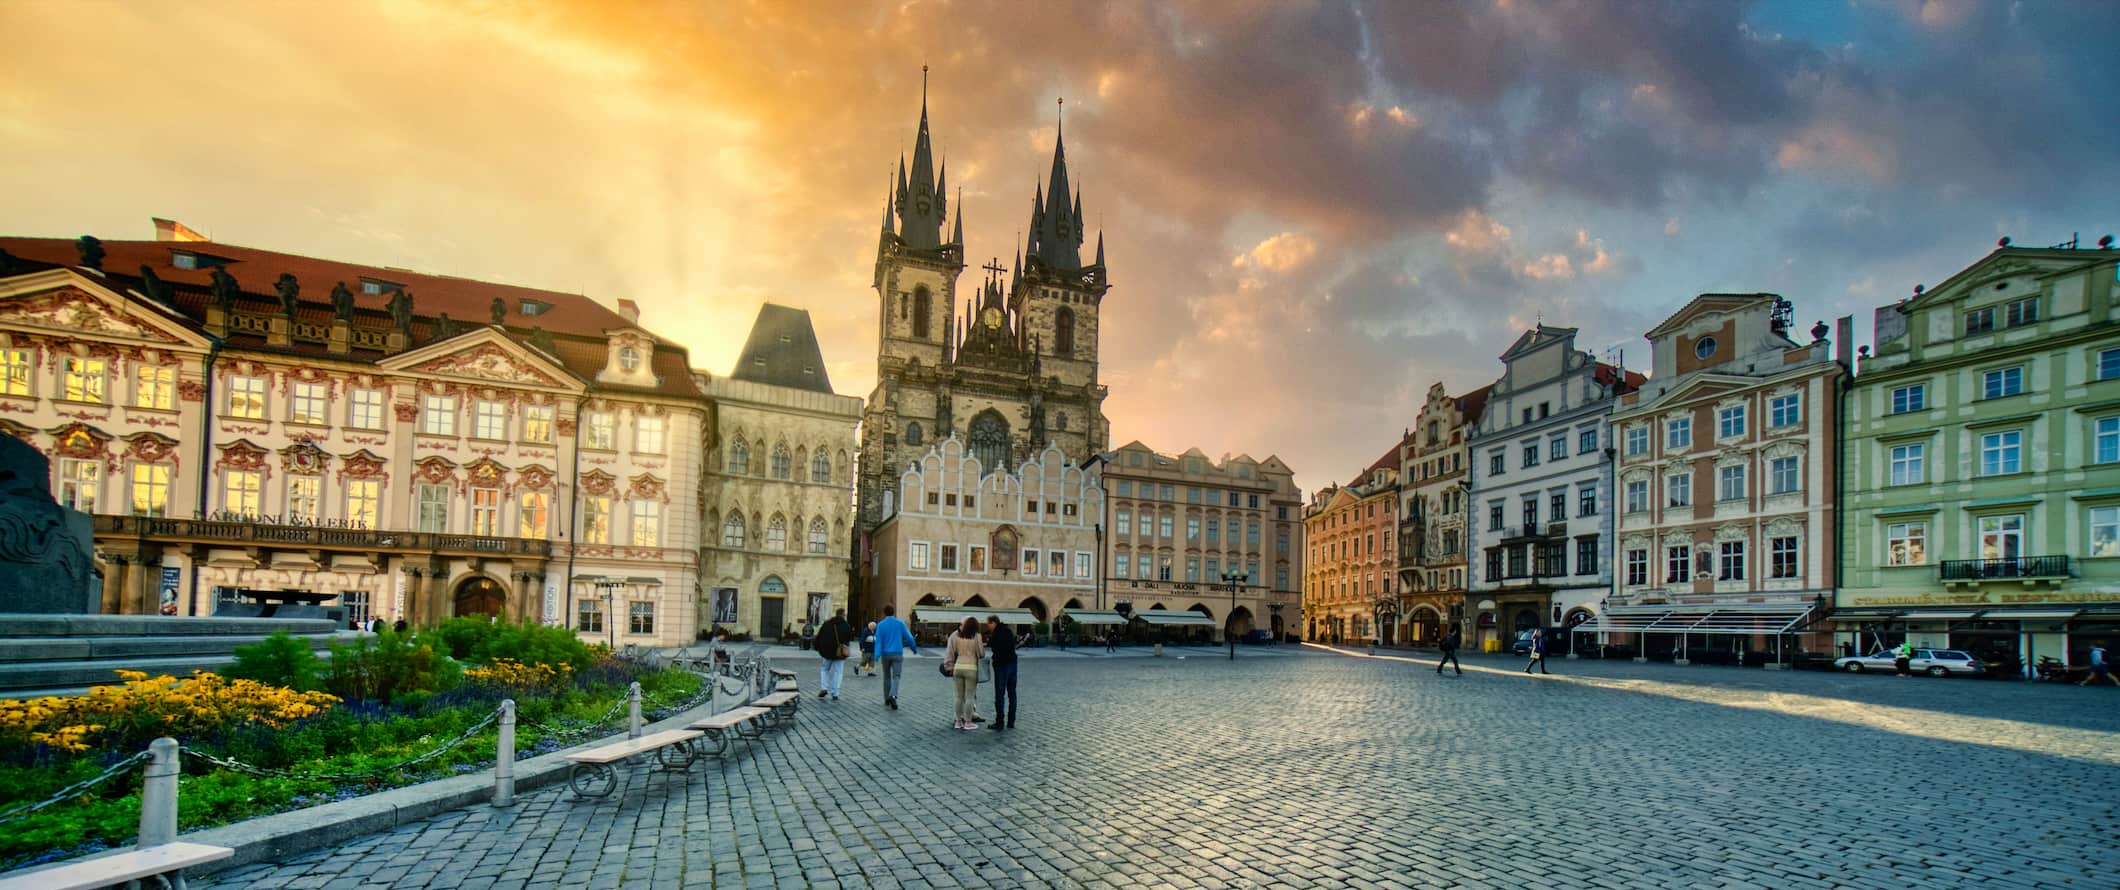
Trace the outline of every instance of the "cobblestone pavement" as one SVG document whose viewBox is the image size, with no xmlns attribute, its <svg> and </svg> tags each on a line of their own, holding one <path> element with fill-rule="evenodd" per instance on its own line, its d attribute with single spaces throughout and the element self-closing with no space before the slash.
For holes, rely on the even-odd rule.
<svg viewBox="0 0 2120 890">
<path fill-rule="evenodd" d="M 194 883 L 218 887 L 988 887 L 1953 888 L 2120 888 L 2120 689 L 1556 660 L 1554 677 L 1524 677 L 1516 660 L 1469 657 L 1467 676 L 1437 677 L 1427 664 L 1322 654 L 1254 658 L 1246 648 L 1235 665 L 1204 649 L 1160 658 L 1039 658 L 1023 664 L 1021 728 L 1011 733 L 948 730 L 950 693 L 932 658 L 909 663 L 903 711 L 882 708 L 878 679 L 848 677 L 845 701 L 804 700 L 797 723 L 675 780 L 639 778 L 622 798 L 578 802 L 564 788 L 534 792 L 507 811 L 478 806 L 277 864 L 244 867 Z M 813 660 L 786 660 L 814 693 Z"/>
</svg>

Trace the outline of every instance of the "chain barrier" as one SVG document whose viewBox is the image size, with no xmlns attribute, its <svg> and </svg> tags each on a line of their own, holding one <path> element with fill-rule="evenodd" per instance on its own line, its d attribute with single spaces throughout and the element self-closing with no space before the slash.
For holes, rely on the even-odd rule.
<svg viewBox="0 0 2120 890">
<path fill-rule="evenodd" d="M 84 795 L 98 785 L 129 772 L 138 765 L 151 759 L 151 752 L 143 751 L 114 764 L 95 777 L 67 786 L 42 801 L 20 805 L 0 812 L 0 825 L 5 825 L 26 817 L 40 810 Z"/>
<path fill-rule="evenodd" d="M 461 745 L 479 732 L 498 721 L 501 711 L 497 708 L 483 719 L 439 747 L 400 763 L 363 773 L 323 773 L 301 772 L 256 766 L 229 758 L 222 758 L 189 746 L 181 747 L 181 753 L 215 766 L 252 775 L 269 778 L 324 780 L 338 782 L 368 780 L 407 770 L 435 759 Z"/>
<path fill-rule="evenodd" d="M 591 732 L 601 730 L 615 718 L 628 704 L 628 698 L 622 695 L 614 704 L 611 709 L 596 720 L 565 728 L 530 720 L 522 720 L 520 724 L 537 730 L 553 738 L 568 739 L 583 737 Z"/>
</svg>

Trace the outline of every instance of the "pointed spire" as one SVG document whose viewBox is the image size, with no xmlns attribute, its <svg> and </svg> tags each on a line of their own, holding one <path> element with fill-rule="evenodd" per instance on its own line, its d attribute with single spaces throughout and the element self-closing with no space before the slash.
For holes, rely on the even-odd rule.
<svg viewBox="0 0 2120 890">
<path fill-rule="evenodd" d="M 894 210 L 894 197 L 887 175 L 886 204 L 883 213 L 881 230 L 883 235 L 895 235 L 892 218 Z"/>
<path fill-rule="evenodd" d="M 1096 248 L 1095 266 L 1102 269 L 1105 265 L 1104 240 L 1100 229 L 1099 237 L 1097 241 Z"/>
<path fill-rule="evenodd" d="M 963 209 L 961 191 L 960 186 L 957 202 L 957 209 L 953 219 L 953 233 L 950 242 L 961 247 L 964 243 L 964 237 L 962 221 Z"/>
<path fill-rule="evenodd" d="M 1035 214 L 1028 249 L 1046 267 L 1071 271 L 1081 268 L 1079 249 L 1083 238 L 1079 195 L 1075 195 L 1070 186 L 1065 162 L 1064 137 L 1060 126 L 1056 123 L 1056 141 L 1049 181 L 1040 194 L 1047 203 L 1040 205 L 1050 211 Z M 1060 105 L 1064 111 L 1064 98 Z"/>
<path fill-rule="evenodd" d="M 1079 190 L 1074 196 L 1074 204 L 1072 213 L 1074 233 L 1074 243 L 1078 248 L 1083 241 L 1085 231 Z"/>
<path fill-rule="evenodd" d="M 927 105 L 927 68 L 923 65 L 923 82 L 920 117 L 912 156 L 909 165 L 902 157 L 897 209 L 901 236 L 908 247 L 931 250 L 941 246 L 942 223 L 946 210 L 935 168 Z"/>
</svg>

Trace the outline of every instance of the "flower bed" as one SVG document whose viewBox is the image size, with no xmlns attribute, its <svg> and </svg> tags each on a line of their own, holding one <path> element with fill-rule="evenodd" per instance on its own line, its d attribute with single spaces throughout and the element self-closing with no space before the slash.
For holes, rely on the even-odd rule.
<svg viewBox="0 0 2120 890">
<path fill-rule="evenodd" d="M 0 702 L 0 815 L 46 798 L 142 751 L 152 738 L 171 735 L 186 748 L 179 797 L 180 830 L 192 830 L 490 768 L 497 729 L 488 722 L 503 699 L 516 699 L 518 757 L 550 752 L 587 736 L 622 730 L 628 683 L 642 683 L 644 713 L 687 701 L 701 692 L 701 678 L 686 671 L 656 670 L 583 645 L 561 629 L 516 627 L 457 619 L 415 636 L 387 634 L 336 647 L 329 665 L 304 662 L 307 650 L 294 641 L 269 642 L 242 653 L 226 676 L 201 672 L 187 678 L 126 674 L 126 683 L 77 697 Z M 136 768 L 76 798 L 32 813 L 0 816 L 0 870 L 71 857 L 130 842 L 138 830 L 140 771 Z"/>
</svg>

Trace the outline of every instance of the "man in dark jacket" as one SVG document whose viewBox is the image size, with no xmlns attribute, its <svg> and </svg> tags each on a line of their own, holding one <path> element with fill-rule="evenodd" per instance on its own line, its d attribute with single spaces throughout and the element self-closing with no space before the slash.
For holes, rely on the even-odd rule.
<svg viewBox="0 0 2120 890">
<path fill-rule="evenodd" d="M 996 616 L 988 617 L 988 648 L 994 673 L 995 705 L 994 717 L 988 728 L 998 731 L 1014 728 L 1016 715 L 1018 663 L 1015 632 Z"/>
<path fill-rule="evenodd" d="M 844 609 L 840 609 L 819 628 L 813 641 L 815 649 L 821 657 L 819 697 L 838 700 L 847 654 L 846 649 L 855 639 L 854 631 L 845 618 Z"/>
<path fill-rule="evenodd" d="M 1438 675 L 1443 675 L 1443 668 L 1446 663 L 1455 668 L 1457 675 L 1463 676 L 1462 666 L 1458 663 L 1457 652 L 1460 641 L 1459 632 L 1455 629 L 1451 629 L 1440 642 L 1441 659 L 1438 664 L 1436 671 Z"/>
</svg>

